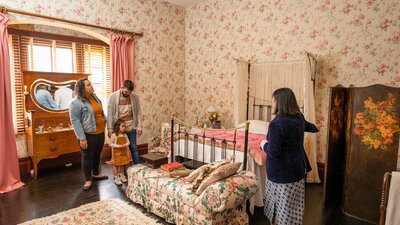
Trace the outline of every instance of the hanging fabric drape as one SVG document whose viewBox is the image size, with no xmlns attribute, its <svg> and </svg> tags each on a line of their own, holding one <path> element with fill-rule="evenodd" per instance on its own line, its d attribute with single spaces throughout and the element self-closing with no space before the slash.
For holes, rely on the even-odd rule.
<svg viewBox="0 0 400 225">
<path fill-rule="evenodd" d="M 134 81 L 134 47 L 135 49 L 134 39 L 122 34 L 118 34 L 111 32 L 110 38 L 111 60 L 111 84 L 113 92 L 119 89 L 122 85 L 124 80 L 129 80 Z"/>
<path fill-rule="evenodd" d="M 259 118 L 259 108 L 253 106 L 253 104 L 259 105 L 271 105 L 273 91 L 279 88 L 286 87 L 292 89 L 297 98 L 298 104 L 301 108 L 306 119 L 310 122 L 315 123 L 315 104 L 314 87 L 315 67 L 316 63 L 315 59 L 311 54 L 307 53 L 303 60 L 275 62 L 255 63 L 250 63 L 250 81 L 244 81 L 244 78 L 248 73 L 240 63 L 237 66 L 237 74 L 236 79 L 241 81 L 241 83 L 236 82 L 239 87 L 234 86 L 236 90 L 247 90 L 247 85 L 249 85 L 249 119 L 265 120 L 266 116 Z M 317 149 L 316 134 L 306 133 L 304 142 L 307 155 L 309 159 L 312 168 L 311 172 L 307 174 L 307 182 L 313 182 L 320 183 L 318 172 L 317 161 Z M 246 113 L 246 100 L 236 96 L 240 95 L 247 96 L 246 93 L 240 93 L 235 90 L 235 123 L 237 118 L 241 123 L 245 120 L 242 115 Z M 252 115 L 256 115 L 255 119 Z M 265 111 L 260 114 L 265 114 Z"/>
<path fill-rule="evenodd" d="M 0 109 L 0 152 L 0 194 L 14 190 L 23 186 L 24 185 L 20 180 L 20 175 L 16 143 L 12 121 L 12 104 L 11 89 L 10 66 L 7 25 L 10 19 L 0 12 Z"/>
<path fill-rule="evenodd" d="M 250 77 L 250 98 L 251 106 L 254 102 L 256 104 L 271 105 L 273 91 L 279 88 L 286 87 L 291 88 L 296 96 L 298 103 L 301 108 L 303 107 L 304 91 L 304 80 L 302 74 L 305 66 L 303 61 L 293 61 L 291 62 L 280 62 L 258 63 L 251 64 Z M 249 107 L 249 115 L 259 115 L 258 108 Z M 265 111 L 260 114 L 266 114 L 266 111 Z M 258 118 L 263 120 L 265 118 Z"/>
<path fill-rule="evenodd" d="M 316 62 L 315 58 L 311 55 L 307 53 L 305 56 L 304 77 L 304 117 L 310 122 L 315 124 L 316 120 L 315 111 L 315 100 L 314 85 L 315 73 L 316 69 L 315 68 Z M 310 163 L 312 170 L 307 175 L 307 182 L 312 183 L 319 183 L 320 181 L 318 172 L 317 161 L 317 142 L 315 133 L 306 133 L 304 142 L 305 146 L 306 153 Z"/>
<path fill-rule="evenodd" d="M 237 125 L 246 121 L 246 106 L 247 98 L 248 76 L 248 67 L 249 63 L 242 61 L 238 61 L 236 67 L 237 71 L 236 72 L 237 75 L 235 80 L 234 89 L 234 119 L 235 125 Z"/>
</svg>

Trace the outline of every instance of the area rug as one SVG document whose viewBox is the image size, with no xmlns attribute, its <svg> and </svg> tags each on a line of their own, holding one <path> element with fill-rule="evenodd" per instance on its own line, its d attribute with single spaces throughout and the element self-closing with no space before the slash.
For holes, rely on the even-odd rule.
<svg viewBox="0 0 400 225">
<path fill-rule="evenodd" d="M 59 213 L 49 216 L 28 221 L 21 224 L 24 225 L 64 225 L 85 224 L 98 225 L 104 224 L 111 225 L 157 225 L 162 223 L 157 223 L 155 219 L 149 217 L 133 206 L 131 206 L 119 199 L 109 199 L 91 203 Z"/>
</svg>

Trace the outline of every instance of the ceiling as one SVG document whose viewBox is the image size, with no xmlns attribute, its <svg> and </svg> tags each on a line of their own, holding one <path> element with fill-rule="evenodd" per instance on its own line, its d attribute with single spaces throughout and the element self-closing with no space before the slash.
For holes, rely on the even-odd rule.
<svg viewBox="0 0 400 225">
<path fill-rule="evenodd" d="M 180 6 L 185 7 L 185 8 L 196 4 L 202 2 L 206 1 L 204 0 L 163 0 L 166 2 L 170 2 L 172 4 Z"/>
</svg>

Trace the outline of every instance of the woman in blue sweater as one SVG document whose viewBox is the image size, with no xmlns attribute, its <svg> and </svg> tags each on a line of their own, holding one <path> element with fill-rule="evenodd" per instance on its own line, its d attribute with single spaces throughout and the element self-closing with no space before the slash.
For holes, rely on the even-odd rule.
<svg viewBox="0 0 400 225">
<path fill-rule="evenodd" d="M 312 171 L 303 146 L 304 142 L 304 132 L 318 132 L 318 128 L 313 124 L 306 121 L 301 113 L 294 94 L 292 90 L 288 88 L 282 88 L 274 91 L 272 99 L 272 112 L 276 117 L 270 122 L 266 141 L 261 144 L 263 149 L 267 154 L 267 171 L 265 203 L 264 213 L 269 219 L 272 224 L 283 225 L 301 225 L 303 220 L 304 211 L 305 179 L 307 172 Z"/>
</svg>

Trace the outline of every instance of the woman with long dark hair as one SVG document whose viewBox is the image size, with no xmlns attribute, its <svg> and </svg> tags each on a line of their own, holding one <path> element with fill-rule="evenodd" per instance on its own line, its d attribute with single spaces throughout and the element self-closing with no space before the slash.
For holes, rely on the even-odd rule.
<svg viewBox="0 0 400 225">
<path fill-rule="evenodd" d="M 279 88 L 272 95 L 272 112 L 276 117 L 270 122 L 267 136 L 267 140 L 262 142 L 261 146 L 267 154 L 267 173 L 266 190 L 264 212 L 272 224 L 283 225 L 287 225 L 292 224 L 301 225 L 303 221 L 304 210 L 305 180 L 307 172 L 312 171 L 303 146 L 304 142 L 304 132 L 318 132 L 318 128 L 313 124 L 306 121 L 298 106 L 295 95 L 291 89 L 287 88 Z"/>
<path fill-rule="evenodd" d="M 70 120 L 79 143 L 81 154 L 82 152 L 82 167 L 85 178 L 85 183 L 82 189 L 86 191 L 90 190 L 92 183 L 92 179 L 108 179 L 107 175 L 100 174 L 99 166 L 100 160 L 100 155 L 103 148 L 105 137 L 104 133 L 106 125 L 106 118 L 104 114 L 101 101 L 94 93 L 93 87 L 90 81 L 86 78 L 79 79 L 75 86 L 75 97 L 69 107 Z"/>
</svg>

